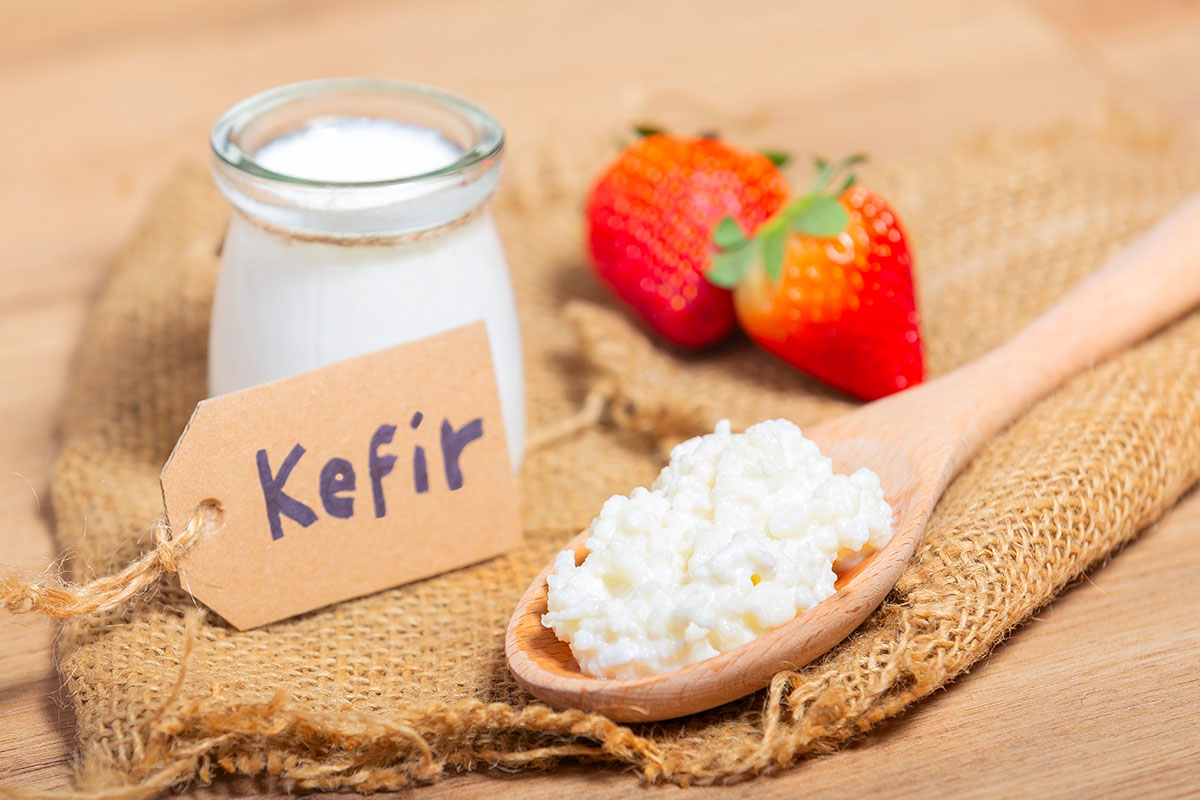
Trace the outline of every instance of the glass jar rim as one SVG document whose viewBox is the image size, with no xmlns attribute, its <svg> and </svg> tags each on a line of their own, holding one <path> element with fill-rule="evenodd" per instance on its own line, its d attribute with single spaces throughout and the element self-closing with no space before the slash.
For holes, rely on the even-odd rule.
<svg viewBox="0 0 1200 800">
<path fill-rule="evenodd" d="M 461 96 L 424 84 L 399 80 L 354 78 L 329 78 L 297 82 L 274 87 L 252 95 L 230 107 L 215 123 L 210 136 L 211 149 L 218 160 L 229 167 L 258 179 L 299 187 L 333 188 L 365 188 L 409 185 L 457 174 L 496 157 L 503 151 L 505 137 L 501 124 L 483 107 Z M 309 179 L 273 171 L 262 166 L 237 143 L 238 134 L 261 115 L 296 100 L 348 91 L 371 91 L 389 94 L 413 96 L 439 105 L 459 115 L 470 124 L 476 136 L 473 145 L 465 149 L 456 160 L 435 170 L 392 178 L 368 181 L 338 181 Z"/>
</svg>

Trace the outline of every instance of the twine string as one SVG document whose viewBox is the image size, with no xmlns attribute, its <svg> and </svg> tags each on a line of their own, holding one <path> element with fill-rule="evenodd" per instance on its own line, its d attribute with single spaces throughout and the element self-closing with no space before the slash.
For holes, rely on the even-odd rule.
<svg viewBox="0 0 1200 800">
<path fill-rule="evenodd" d="M 219 504 L 207 502 L 198 506 L 185 526 L 174 535 L 165 519 L 156 520 L 151 527 L 155 543 L 153 547 L 115 574 L 98 578 L 85 583 L 74 583 L 63 580 L 53 569 L 30 577 L 9 573 L 0 574 L 0 606 L 12 613 L 38 613 L 58 619 L 101 613 L 111 610 L 153 588 L 163 575 L 177 573 L 181 560 L 202 536 L 220 527 L 223 516 Z"/>
</svg>

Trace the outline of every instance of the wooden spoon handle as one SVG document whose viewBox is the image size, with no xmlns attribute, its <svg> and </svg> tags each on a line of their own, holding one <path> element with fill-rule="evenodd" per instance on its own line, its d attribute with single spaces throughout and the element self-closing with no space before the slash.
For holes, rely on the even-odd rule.
<svg viewBox="0 0 1200 800">
<path fill-rule="evenodd" d="M 1101 268 L 1080 283 L 1018 335 L 970 367 L 979 374 L 1003 375 L 1010 388 L 1002 393 L 988 392 L 992 412 L 1006 424 L 1039 398 L 1053 390 L 1067 378 L 1151 334 L 1200 304 L 1200 194 L 1195 194 L 1132 243 L 1111 257 Z"/>
</svg>

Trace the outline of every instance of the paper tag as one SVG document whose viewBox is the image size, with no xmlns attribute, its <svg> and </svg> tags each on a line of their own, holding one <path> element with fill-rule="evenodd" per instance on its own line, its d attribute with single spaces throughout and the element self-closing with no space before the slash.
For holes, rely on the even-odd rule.
<svg viewBox="0 0 1200 800">
<path fill-rule="evenodd" d="M 243 630 L 493 557 L 521 542 L 516 483 L 510 466 L 485 324 L 478 323 L 200 403 L 160 475 L 166 511 L 173 530 L 185 527 L 199 503 L 216 499 L 222 510 L 220 527 L 205 533 L 180 562 L 181 585 L 235 627 Z"/>
</svg>

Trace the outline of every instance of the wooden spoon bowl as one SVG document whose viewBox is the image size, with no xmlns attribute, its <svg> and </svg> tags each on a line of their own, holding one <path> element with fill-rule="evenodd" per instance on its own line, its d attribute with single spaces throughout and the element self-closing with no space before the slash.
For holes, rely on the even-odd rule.
<svg viewBox="0 0 1200 800">
<path fill-rule="evenodd" d="M 547 576 L 553 571 L 553 563 L 542 570 L 518 604 L 507 630 L 506 647 L 510 669 L 521 684 L 550 705 L 588 709 L 624 721 L 649 721 L 685 715 L 720 705 L 763 687 L 778 670 L 803 666 L 832 647 L 861 623 L 894 584 L 914 550 L 931 503 L 914 502 L 917 489 L 905 483 L 915 473 L 904 450 L 890 451 L 876 441 L 859 439 L 829 440 L 821 428 L 807 432 L 834 461 L 835 470 L 845 473 L 865 464 L 880 474 L 886 498 L 893 509 L 894 528 L 897 532 L 886 546 L 838 576 L 835 594 L 808 612 L 746 644 L 709 659 L 665 673 L 625 679 L 597 679 L 583 674 L 566 644 L 540 622 L 547 609 Z M 577 565 L 587 556 L 586 529 L 565 546 L 574 552 Z M 898 493 L 889 492 L 890 486 L 909 486 Z"/>
<path fill-rule="evenodd" d="M 534 580 L 515 609 L 505 636 L 509 670 L 523 687 L 551 705 L 600 712 L 618 721 L 650 721 L 671 718 L 711 708 L 762 688 L 781 670 L 799 668 L 830 649 L 856 628 L 885 598 L 914 552 L 934 506 L 949 483 L 977 451 L 1015 417 L 1070 376 L 1171 321 L 1200 302 L 1200 199 L 1197 195 L 1118 255 L 1005 345 L 951 373 L 805 431 L 843 474 L 865 465 L 877 473 L 894 515 L 894 533 L 887 545 L 838 577 L 835 594 L 791 621 L 743 645 L 706 660 L 663 673 L 628 679 L 595 678 L 582 674 L 567 645 L 540 623 L 547 608 L 547 576 L 554 570 L 552 561 Z M 587 556 L 585 530 L 567 544 L 579 564 Z"/>
</svg>

